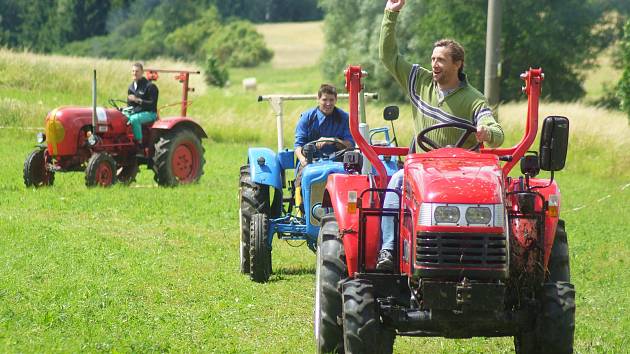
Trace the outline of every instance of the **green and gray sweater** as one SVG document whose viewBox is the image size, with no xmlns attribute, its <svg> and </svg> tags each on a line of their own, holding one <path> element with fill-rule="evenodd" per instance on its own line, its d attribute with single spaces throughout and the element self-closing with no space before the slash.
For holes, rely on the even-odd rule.
<svg viewBox="0 0 630 354">
<path fill-rule="evenodd" d="M 449 93 L 445 97 L 441 97 L 437 83 L 433 81 L 432 72 L 415 64 L 410 64 L 399 53 L 395 37 L 396 21 L 399 13 L 385 10 L 381 30 L 379 52 L 381 61 L 407 93 L 414 107 L 413 114 L 415 134 L 428 127 L 441 123 L 458 122 L 471 123 L 477 126 L 485 126 L 491 131 L 491 140 L 486 143 L 486 147 L 497 147 L 502 144 L 504 137 L 502 129 L 497 121 L 484 96 L 477 90 L 469 85 L 465 77 L 459 87 Z M 456 143 L 464 131 L 458 128 L 437 129 L 428 134 L 430 139 L 443 146 Z M 468 139 L 464 147 L 472 146 L 477 142 L 473 133 Z"/>
</svg>

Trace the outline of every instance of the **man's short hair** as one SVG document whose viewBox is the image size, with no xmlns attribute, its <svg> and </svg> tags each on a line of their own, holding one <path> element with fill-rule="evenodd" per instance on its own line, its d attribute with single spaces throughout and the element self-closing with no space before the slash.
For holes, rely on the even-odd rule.
<svg viewBox="0 0 630 354">
<path fill-rule="evenodd" d="M 139 62 L 137 62 L 132 65 L 132 66 L 140 69 L 140 71 L 143 71 L 143 64 Z"/>
<path fill-rule="evenodd" d="M 328 84 L 322 84 L 319 89 L 318 92 L 318 98 L 321 98 L 323 94 L 327 94 L 332 95 L 335 97 L 337 97 L 337 91 L 335 87 L 335 86 Z"/>
<path fill-rule="evenodd" d="M 434 49 L 437 47 L 446 47 L 450 55 L 453 62 L 460 61 L 462 62 L 462 64 L 458 71 L 458 75 L 462 77 L 464 67 L 465 55 L 465 51 L 462 45 L 456 41 L 451 39 L 440 39 L 434 43 Z"/>
</svg>

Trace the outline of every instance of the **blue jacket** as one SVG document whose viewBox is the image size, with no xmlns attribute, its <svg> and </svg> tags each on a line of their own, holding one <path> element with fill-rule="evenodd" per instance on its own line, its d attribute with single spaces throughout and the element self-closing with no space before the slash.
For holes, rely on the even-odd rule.
<svg viewBox="0 0 630 354">
<path fill-rule="evenodd" d="M 335 106 L 332 115 L 326 116 L 316 107 L 301 114 L 295 132 L 295 141 L 294 148 L 301 147 L 310 142 L 317 140 L 322 137 L 337 138 L 351 142 L 353 146 L 355 144 L 349 129 L 349 118 L 348 113 Z M 335 151 L 334 146 L 326 146 L 323 153 L 328 154 Z"/>
</svg>

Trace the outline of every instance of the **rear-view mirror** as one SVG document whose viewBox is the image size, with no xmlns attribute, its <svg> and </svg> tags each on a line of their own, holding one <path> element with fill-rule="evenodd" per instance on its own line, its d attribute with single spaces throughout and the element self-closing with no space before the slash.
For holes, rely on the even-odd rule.
<svg viewBox="0 0 630 354">
<path fill-rule="evenodd" d="M 383 114 L 383 116 L 384 120 L 389 121 L 393 121 L 399 118 L 399 107 L 397 106 L 388 106 L 384 109 Z"/>
<path fill-rule="evenodd" d="M 550 116 L 545 118 L 543 124 L 540 142 L 540 169 L 547 171 L 558 171 L 564 168 L 568 147 L 569 123 L 568 118 L 560 116 Z"/>
</svg>

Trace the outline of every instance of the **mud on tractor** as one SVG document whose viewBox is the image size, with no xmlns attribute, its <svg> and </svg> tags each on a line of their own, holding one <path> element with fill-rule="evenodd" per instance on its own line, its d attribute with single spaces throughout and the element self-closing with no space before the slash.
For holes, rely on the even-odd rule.
<svg viewBox="0 0 630 354">
<path fill-rule="evenodd" d="M 296 168 L 294 151 L 283 147 L 282 102 L 286 100 L 315 100 L 317 95 L 271 95 L 259 97 L 259 101 L 269 100 L 277 116 L 278 150 L 276 154 L 271 148 L 253 147 L 248 149 L 247 164 L 241 167 L 239 184 L 240 254 L 240 269 L 241 273 L 250 275 L 251 280 L 258 282 L 266 282 L 272 273 L 272 245 L 275 234 L 279 240 L 304 242 L 315 253 L 321 218 L 327 211 L 321 204 L 324 189 L 328 176 L 333 173 L 345 173 L 344 163 L 340 160 L 346 154 L 352 159 L 359 155 L 354 148 L 340 150 L 328 156 L 318 155 L 315 142 L 306 144 L 303 151 L 310 163 L 303 168 L 301 187 L 302 205 L 296 205 L 296 195 L 295 180 L 287 180 L 287 173 Z M 369 129 L 364 121 L 362 128 L 369 140 L 383 146 L 391 145 L 389 128 L 384 127 Z M 382 162 L 390 175 L 398 169 L 396 158 L 386 158 L 381 155 Z M 385 111 L 386 120 L 395 120 L 398 116 L 398 111 L 390 108 Z M 378 98 L 374 93 L 361 93 L 360 98 Z M 347 98 L 347 95 L 339 95 L 340 99 Z"/>
<path fill-rule="evenodd" d="M 96 71 L 94 71 L 93 88 L 93 107 L 76 107 L 70 106 L 60 107 L 49 112 L 45 120 L 45 132 L 37 134 L 38 147 L 26 157 L 23 173 L 25 185 L 37 187 L 53 185 L 55 172 L 85 171 L 85 182 L 87 186 L 110 186 L 117 182 L 128 184 L 134 181 L 140 165 L 145 165 L 154 171 L 154 179 L 161 187 L 197 182 L 203 173 L 204 159 L 204 149 L 200 139 L 208 137 L 201 126 L 191 119 L 186 117 L 188 102 L 189 80 L 190 74 L 200 74 L 196 71 L 145 69 L 148 80 L 157 80 L 159 73 L 175 73 L 175 79 L 183 85 L 180 117 L 159 118 L 154 122 L 142 125 L 143 141 L 138 145 L 133 139 L 132 127 L 127 124 L 128 120 L 114 99 L 109 100 L 112 108 L 96 107 Z"/>
<path fill-rule="evenodd" d="M 428 138 L 425 130 L 416 138 L 426 153 L 410 153 L 404 148 L 370 146 L 359 134 L 357 123 L 357 92 L 361 89 L 361 68 L 350 66 L 346 73 L 346 85 L 350 95 L 350 123 L 353 136 L 361 150 L 377 171 L 377 175 L 362 175 L 350 172 L 329 175 L 321 207 L 333 211 L 322 218 L 317 251 L 315 318 L 315 337 L 318 352 L 373 353 L 392 353 L 395 336 L 438 336 L 450 338 L 513 336 L 517 353 L 570 353 L 573 349 L 575 290 L 570 281 L 568 244 L 564 221 L 559 219 L 560 192 L 552 174 L 564 167 L 568 142 L 568 118 L 555 116 L 547 117 L 543 123 L 539 153 L 527 151 L 535 140 L 538 128 L 538 106 L 543 75 L 541 69 L 531 69 L 522 75 L 528 100 L 527 124 L 522 141 L 510 148 L 468 150 L 455 146 L 440 147 Z M 389 272 L 376 271 L 382 216 L 391 216 L 395 231 L 394 270 Z M 405 155 L 403 191 L 387 189 L 388 176 L 376 155 Z M 382 208 L 384 193 L 397 193 L 400 199 L 400 208 Z M 551 172 L 551 179 L 534 178 L 541 169 Z M 520 161 L 521 176 L 512 177 L 509 172 Z M 463 127 L 465 136 L 475 131 L 475 126 Z"/>
</svg>

